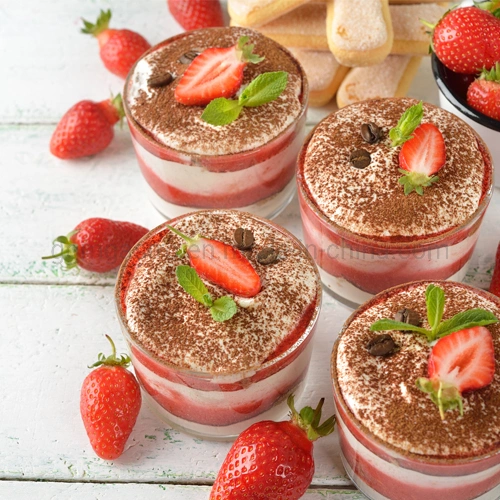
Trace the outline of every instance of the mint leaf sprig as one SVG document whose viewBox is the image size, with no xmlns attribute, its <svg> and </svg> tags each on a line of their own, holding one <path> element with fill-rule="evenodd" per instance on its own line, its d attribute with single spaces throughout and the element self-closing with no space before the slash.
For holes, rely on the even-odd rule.
<svg viewBox="0 0 500 500">
<path fill-rule="evenodd" d="M 267 72 L 256 77 L 243 91 L 237 100 L 222 98 L 216 98 L 209 103 L 202 114 L 201 119 L 211 125 L 220 126 L 226 125 L 236 120 L 244 107 L 257 107 L 277 99 L 285 89 L 288 81 L 288 73 L 283 71 Z"/>
<path fill-rule="evenodd" d="M 430 329 L 427 329 L 406 323 L 397 321 L 390 319 L 382 319 L 375 322 L 370 327 L 371 331 L 389 331 L 393 330 L 406 331 L 412 331 L 426 336 L 428 342 L 432 342 L 457 331 L 478 326 L 485 326 L 499 322 L 497 317 L 489 311 L 483 309 L 477 308 L 461 312 L 446 320 L 442 321 L 445 303 L 445 294 L 443 289 L 430 283 L 426 290 L 426 296 L 427 316 Z"/>
<path fill-rule="evenodd" d="M 224 296 L 214 300 L 194 268 L 186 265 L 181 265 L 176 267 L 176 276 L 179 283 L 185 291 L 200 303 L 209 309 L 213 319 L 218 322 L 222 322 L 231 319 L 237 312 L 237 306 L 233 299 L 229 296 Z"/>
<path fill-rule="evenodd" d="M 412 134 L 416 128 L 420 125 L 423 117 L 423 102 L 421 101 L 417 104 L 412 106 L 405 111 L 399 120 L 397 125 L 389 131 L 389 136 L 392 142 L 390 146 L 395 147 L 400 146 L 413 137 Z"/>
</svg>

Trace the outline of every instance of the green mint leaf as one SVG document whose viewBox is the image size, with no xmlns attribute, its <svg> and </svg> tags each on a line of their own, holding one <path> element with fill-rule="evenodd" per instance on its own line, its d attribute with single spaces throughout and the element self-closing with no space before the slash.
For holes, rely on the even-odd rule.
<svg viewBox="0 0 500 500">
<path fill-rule="evenodd" d="M 399 120 L 397 126 L 390 130 L 389 135 L 392 142 L 391 146 L 396 147 L 401 145 L 408 140 L 412 138 L 411 134 L 421 123 L 423 116 L 423 104 L 421 100 L 418 104 L 412 106 L 405 111 Z"/>
<path fill-rule="evenodd" d="M 219 126 L 227 125 L 237 119 L 243 107 L 238 101 L 224 98 L 216 98 L 209 103 L 205 109 L 201 117 L 202 120 L 212 125 Z"/>
<path fill-rule="evenodd" d="M 236 304 L 232 298 L 228 296 L 224 296 L 215 300 L 210 308 L 210 310 L 212 317 L 215 321 L 222 322 L 230 319 L 236 314 L 237 310 Z"/>
<path fill-rule="evenodd" d="M 208 293 L 204 295 L 203 294 L 202 300 L 204 301 L 201 303 L 208 307 L 212 307 L 214 303 L 213 299 L 209 293 Z"/>
<path fill-rule="evenodd" d="M 244 90 L 241 94 L 238 101 L 240 105 L 247 107 L 254 107 L 262 105 L 275 100 L 283 91 L 286 87 L 288 80 L 288 73 L 283 71 L 279 71 L 277 72 L 270 72 L 264 73 L 255 78 Z"/>
<path fill-rule="evenodd" d="M 195 270 L 191 267 L 186 265 L 176 266 L 176 274 L 178 282 L 186 292 L 203 305 L 208 306 L 207 301 L 207 296 L 211 298 L 207 289 Z"/>
<path fill-rule="evenodd" d="M 498 322 L 497 317 L 492 313 L 483 309 L 476 308 L 478 309 L 473 309 L 459 313 L 439 325 L 435 332 L 436 338 L 441 338 L 452 333 L 460 330 L 477 326 L 484 326 L 496 323 Z"/>
<path fill-rule="evenodd" d="M 412 331 L 420 333 L 424 335 L 429 339 L 432 335 L 432 332 L 423 328 L 415 326 L 410 324 L 389 319 L 381 319 L 372 324 L 370 328 L 372 332 L 373 331 L 389 331 L 393 330 L 406 331 Z"/>
<path fill-rule="evenodd" d="M 432 331 L 435 332 L 435 331 L 441 322 L 444 313 L 445 295 L 444 290 L 441 288 L 430 284 L 426 290 L 426 297 L 427 313 L 428 321 Z"/>
</svg>

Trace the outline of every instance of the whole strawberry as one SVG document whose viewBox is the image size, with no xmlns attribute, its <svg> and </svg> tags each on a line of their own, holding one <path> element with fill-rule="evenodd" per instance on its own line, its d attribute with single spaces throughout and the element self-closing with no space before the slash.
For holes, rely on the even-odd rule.
<svg viewBox="0 0 500 500">
<path fill-rule="evenodd" d="M 124 114 L 121 95 L 119 93 L 116 97 L 100 102 L 95 102 L 88 100 L 80 101 L 67 111 L 58 124 L 51 138 L 50 145 L 50 150 L 53 155 L 62 159 L 74 159 L 95 154 L 105 149 L 110 143 L 114 136 L 113 125 L 123 118 Z"/>
<path fill-rule="evenodd" d="M 433 49 L 441 62 L 448 68 L 457 73 L 474 74 L 482 68 L 491 69 L 500 58 L 500 19 L 487 10 L 482 9 L 476 6 L 453 9 L 447 12 L 435 27 L 429 26 L 434 29 L 432 40 Z M 495 2 L 485 2 L 490 5 Z"/>
<path fill-rule="evenodd" d="M 500 298 L 500 243 L 497 248 L 495 264 L 492 280 L 490 284 L 489 291 Z"/>
<path fill-rule="evenodd" d="M 98 40 L 100 48 L 100 56 L 106 68 L 111 72 L 123 78 L 125 78 L 133 65 L 145 51 L 152 46 L 140 35 L 133 31 L 125 29 L 118 30 L 109 28 L 109 22 L 112 15 L 110 10 L 104 11 L 102 9 L 95 25 L 83 19 L 84 26 L 81 30 L 82 33 L 94 35 Z"/>
<path fill-rule="evenodd" d="M 126 369 L 130 362 L 130 358 L 124 355 L 117 357 L 114 343 L 110 337 L 106 336 L 112 347 L 112 353 L 109 357 L 99 354 L 98 361 L 90 367 L 96 367 L 84 380 L 81 391 L 80 408 L 82 419 L 92 447 L 97 455 L 103 459 L 110 460 L 118 458 L 123 452 L 127 440 L 134 426 L 141 407 L 141 394 L 139 385 L 133 374 Z"/>
<path fill-rule="evenodd" d="M 470 106 L 487 116 L 500 121 L 500 62 L 497 62 L 495 66 L 490 71 L 483 70 L 479 78 L 472 82 L 467 91 L 467 101 Z"/>
<path fill-rule="evenodd" d="M 41 258 L 49 259 L 62 257 L 68 270 L 78 266 L 91 272 L 107 272 L 119 267 L 129 251 L 140 238 L 149 231 L 141 226 L 128 222 L 124 222 L 101 218 L 91 218 L 80 222 L 73 231 L 66 236 L 58 236 L 53 242 L 62 245 L 62 250 L 56 254 Z"/>
<path fill-rule="evenodd" d="M 224 18 L 221 6 L 219 0 L 167 0 L 169 10 L 177 22 L 186 30 L 190 30 L 202 28 L 224 26 Z"/>
<path fill-rule="evenodd" d="M 252 425 L 239 436 L 231 448 L 218 474 L 210 494 L 210 500 L 237 500 L 242 499 L 263 500 L 297 500 L 304 494 L 311 482 L 314 474 L 313 441 L 334 431 L 335 419 L 333 415 L 320 426 L 321 410 L 324 400 L 322 398 L 315 410 L 309 407 L 303 408 L 299 415 L 294 407 L 293 395 L 287 400 L 292 413 L 291 420 L 282 422 L 264 421 Z"/>
</svg>

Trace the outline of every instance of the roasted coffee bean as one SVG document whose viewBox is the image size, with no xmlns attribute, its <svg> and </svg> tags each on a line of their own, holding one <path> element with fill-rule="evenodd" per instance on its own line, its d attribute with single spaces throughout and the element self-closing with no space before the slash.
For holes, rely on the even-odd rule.
<svg viewBox="0 0 500 500">
<path fill-rule="evenodd" d="M 397 350 L 397 346 L 390 335 L 386 334 L 382 334 L 374 337 L 370 340 L 366 346 L 369 353 L 374 356 L 388 356 L 392 354 Z"/>
<path fill-rule="evenodd" d="M 268 265 L 274 263 L 277 259 L 278 255 L 277 251 L 273 248 L 269 247 L 267 247 L 263 249 L 257 254 L 256 259 L 258 263 L 264 265 Z"/>
<path fill-rule="evenodd" d="M 371 144 L 378 142 L 381 138 L 382 132 L 379 126 L 372 122 L 364 123 L 361 127 L 361 135 L 364 141 Z"/>
<path fill-rule="evenodd" d="M 162 87 L 167 85 L 171 83 L 174 79 L 172 74 L 168 72 L 167 72 L 154 77 L 151 77 L 148 81 L 148 85 L 151 87 Z"/>
<path fill-rule="evenodd" d="M 244 250 L 249 249 L 253 246 L 255 240 L 252 231 L 245 229 L 240 227 L 235 230 L 233 237 L 236 244 L 237 248 Z"/>
<path fill-rule="evenodd" d="M 395 317 L 395 321 L 401 322 L 413 325 L 419 327 L 422 323 L 420 315 L 416 312 L 412 310 L 407 308 L 403 308 L 396 313 Z"/>
<path fill-rule="evenodd" d="M 190 64 L 201 52 L 202 51 L 196 49 L 187 52 L 181 56 L 178 60 L 179 63 L 184 64 Z"/>
<path fill-rule="evenodd" d="M 350 156 L 350 160 L 353 166 L 358 169 L 364 169 L 370 164 L 371 160 L 371 156 L 369 152 L 363 149 L 359 149 L 352 152 Z"/>
</svg>

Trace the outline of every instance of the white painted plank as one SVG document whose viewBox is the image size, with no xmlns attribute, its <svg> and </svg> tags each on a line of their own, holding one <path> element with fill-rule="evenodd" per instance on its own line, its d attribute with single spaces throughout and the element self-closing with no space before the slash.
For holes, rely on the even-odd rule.
<svg viewBox="0 0 500 500">
<path fill-rule="evenodd" d="M 136 161 L 127 130 L 118 130 L 115 139 L 109 148 L 98 156 L 74 161 L 63 161 L 51 156 L 48 150 L 48 144 L 52 130 L 50 125 L 28 126 L 0 125 L 2 188 L 0 207 L 0 282 L 12 282 L 114 284 L 115 274 L 101 275 L 78 271 L 64 272 L 59 262 L 41 260 L 41 256 L 51 252 L 51 242 L 54 237 L 69 232 L 83 219 L 99 216 L 120 220 L 127 220 L 152 228 L 164 220 L 152 207 L 143 192 L 143 182 Z M 498 190 L 486 215 L 477 249 L 473 257 L 468 282 L 483 287 L 487 286 L 491 277 L 495 251 L 499 236 L 497 230 L 500 219 L 500 198 Z M 300 237 L 301 229 L 298 205 L 296 199 L 276 221 Z"/>
<path fill-rule="evenodd" d="M 148 500 L 207 500 L 211 487 L 205 486 L 154 484 L 104 484 L 66 483 L 6 481 L 0 483 L 0 498 L 22 500 L 31 500 L 35 498 L 39 500 L 123 500 L 141 498 L 148 498 Z M 318 489 L 310 490 L 303 496 L 303 500 L 362 500 L 367 498 L 356 490 L 334 490 Z"/>
<path fill-rule="evenodd" d="M 166 427 L 144 405 L 123 456 L 111 463 L 97 458 L 89 444 L 79 415 L 79 396 L 81 384 L 88 371 L 87 366 L 96 359 L 97 353 L 107 349 L 106 332 L 116 340 L 119 350 L 126 349 L 115 317 L 112 287 L 83 286 L 0 285 L 0 309 L 2 313 L 2 328 L 0 336 L 0 365 L 2 369 L 2 382 L 0 386 L 0 479 L 10 479 L 123 482 L 166 482 L 189 483 L 213 480 L 229 448 L 229 443 L 202 441 Z M 304 394 L 297 405 L 315 404 L 322 395 L 326 398 L 324 417 L 333 413 L 329 364 L 331 348 L 343 322 L 352 312 L 326 295 L 315 341 L 313 356 Z M 316 472 L 313 485 L 350 485 L 341 466 L 336 433 L 315 443 Z"/>
</svg>

